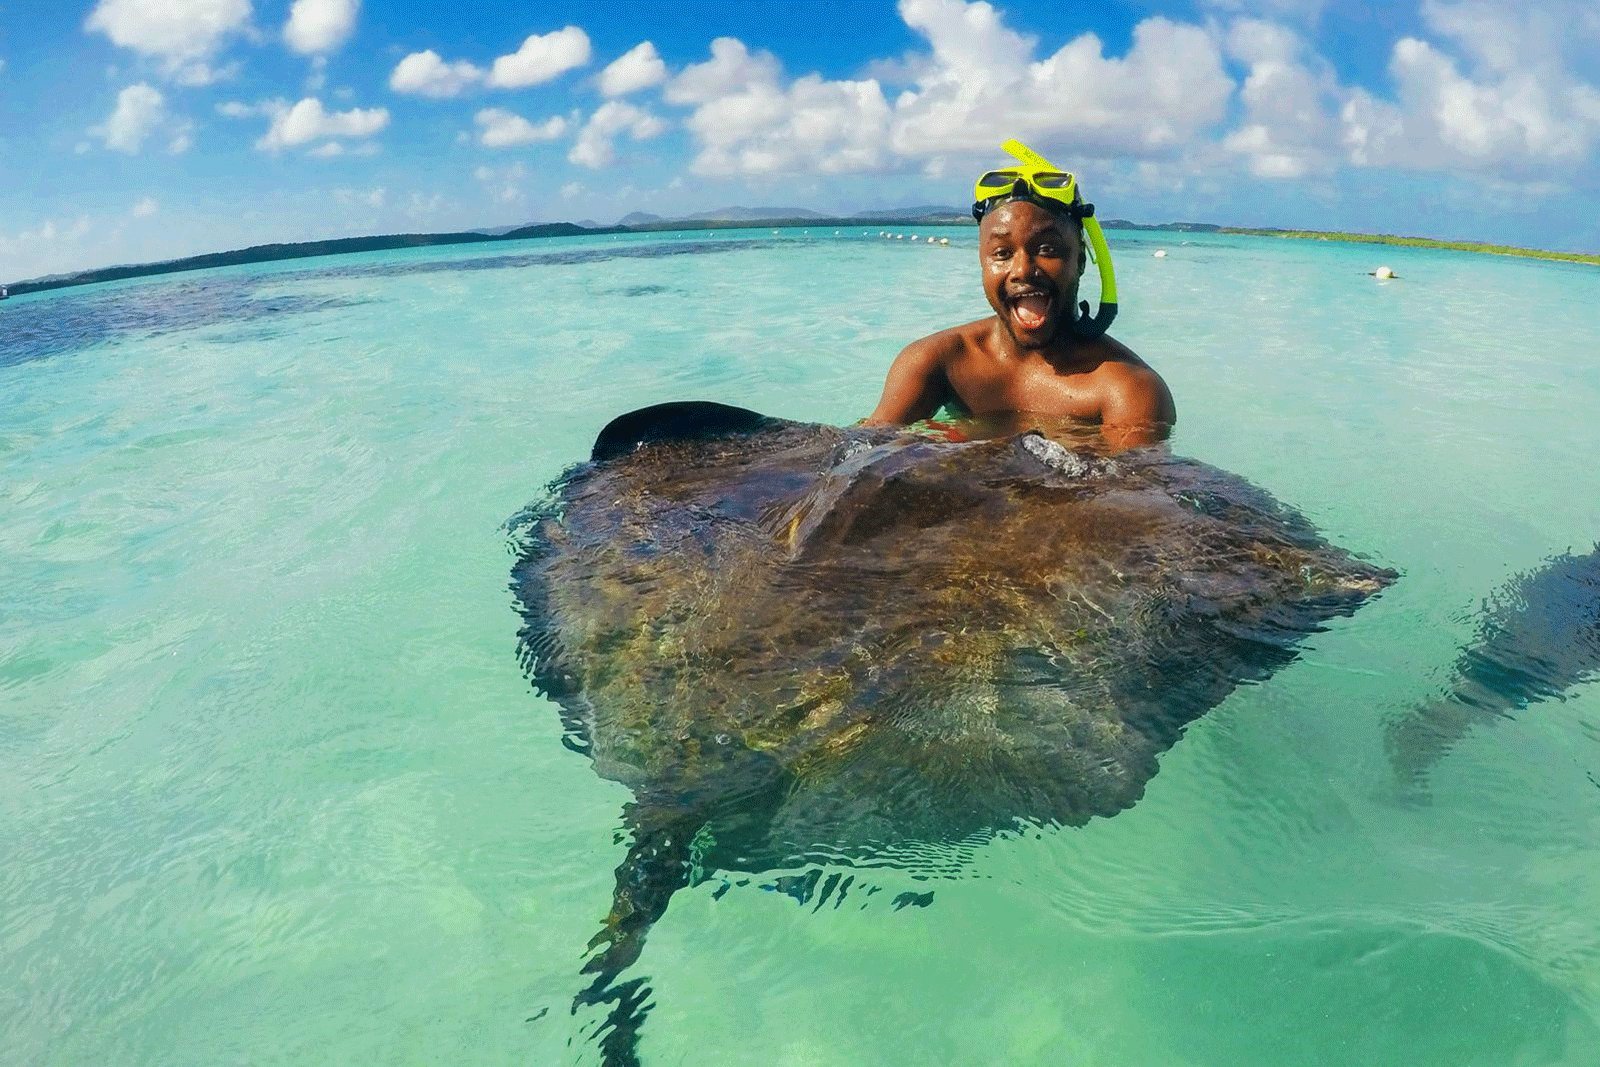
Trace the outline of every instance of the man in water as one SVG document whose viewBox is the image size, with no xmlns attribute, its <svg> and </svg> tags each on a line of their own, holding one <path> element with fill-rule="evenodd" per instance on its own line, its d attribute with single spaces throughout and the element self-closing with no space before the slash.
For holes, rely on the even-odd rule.
<svg viewBox="0 0 1600 1067">
<path fill-rule="evenodd" d="M 867 425 L 902 425 L 931 417 L 944 404 L 954 402 L 975 416 L 1027 413 L 1099 423 L 1102 436 L 1116 449 L 1162 440 L 1176 419 L 1174 401 L 1162 378 L 1127 347 L 1105 335 L 1085 337 L 1072 327 L 1079 282 L 1087 260 L 1082 223 L 1071 205 L 1039 195 L 1020 180 L 1010 192 L 976 204 L 983 289 L 995 315 L 920 338 L 902 350 L 890 368 L 881 398 Z"/>
</svg>

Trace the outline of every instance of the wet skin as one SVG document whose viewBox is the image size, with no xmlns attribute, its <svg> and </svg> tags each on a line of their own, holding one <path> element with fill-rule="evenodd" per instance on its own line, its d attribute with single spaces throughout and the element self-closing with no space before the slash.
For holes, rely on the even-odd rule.
<svg viewBox="0 0 1600 1067">
<path fill-rule="evenodd" d="M 1158 374 L 1125 346 L 1107 336 L 1084 340 L 1071 329 L 1072 311 L 1086 258 L 1078 226 L 1030 202 L 1017 200 L 989 211 L 979 226 L 979 249 L 983 288 L 995 315 L 930 335 L 905 347 L 891 366 L 880 403 L 866 421 L 870 425 L 902 425 L 932 416 L 945 401 L 959 400 L 975 417 L 1025 412 L 1097 422 L 1107 442 L 1120 449 L 1163 439 L 1177 417 L 1171 394 Z"/>
</svg>

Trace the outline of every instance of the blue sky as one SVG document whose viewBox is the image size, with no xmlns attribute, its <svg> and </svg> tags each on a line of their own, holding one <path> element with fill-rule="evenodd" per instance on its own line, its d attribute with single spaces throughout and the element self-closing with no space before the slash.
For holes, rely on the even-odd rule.
<svg viewBox="0 0 1600 1067">
<path fill-rule="evenodd" d="M 1077 172 L 1104 216 L 1407 233 L 1585 250 L 1600 248 L 1600 5 L 1588 0 L 1538 0 L 1522 9 L 1487 0 L 1418 0 L 1364 4 L 1316 0 L 1141 0 L 1023 4 L 1013 0 L 545 1 L 457 0 L 0 0 L 0 280 L 278 241 L 381 232 L 434 231 L 561 219 L 611 221 L 634 209 L 670 214 L 734 205 L 800 206 L 829 211 L 968 201 L 973 175 L 998 159 L 998 142 L 1017 135 Z"/>
</svg>

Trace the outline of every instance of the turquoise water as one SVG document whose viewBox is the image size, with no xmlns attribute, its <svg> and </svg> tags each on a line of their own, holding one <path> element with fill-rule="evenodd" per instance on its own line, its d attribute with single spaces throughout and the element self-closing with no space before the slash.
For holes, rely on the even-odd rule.
<svg viewBox="0 0 1600 1067">
<path fill-rule="evenodd" d="M 25 1063 L 437 1062 L 597 1063 L 597 1013 L 569 1013 L 585 945 L 609 906 L 624 790 L 562 746 L 559 716 L 518 671 L 505 521 L 586 448 L 612 414 L 664 399 L 712 398 L 798 419 L 845 422 L 871 409 L 887 363 L 906 340 L 983 313 L 969 229 L 950 229 L 951 248 L 796 230 L 545 241 L 361 255 L 192 274 L 15 298 L 0 307 L 0 997 L 8 1060 Z M 1246 476 L 1304 510 L 1330 539 L 1404 572 L 1385 596 L 1306 643 L 1300 660 L 1191 725 L 1136 808 L 1085 827 L 1003 835 L 949 879 L 878 868 L 804 906 L 756 880 L 680 891 L 640 961 L 656 995 L 639 1050 L 646 1063 L 1508 1063 L 1600 1061 L 1600 685 L 1579 686 L 1466 737 L 1434 769 L 1426 803 L 1396 800 L 1384 729 L 1442 690 L 1496 588 L 1600 537 L 1593 412 L 1600 409 L 1600 275 L 1589 268 L 1433 252 L 1259 239 L 1113 233 L 1124 305 L 1114 332 L 1162 370 L 1180 404 L 1175 449 Z M 1383 262 L 1403 279 L 1381 284 L 1364 274 Z M 894 907 L 901 894 L 931 894 L 928 907 Z"/>
</svg>

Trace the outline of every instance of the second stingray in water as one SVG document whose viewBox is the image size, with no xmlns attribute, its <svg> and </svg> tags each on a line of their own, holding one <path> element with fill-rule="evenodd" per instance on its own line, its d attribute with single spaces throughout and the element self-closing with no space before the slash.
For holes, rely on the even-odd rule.
<svg viewBox="0 0 1600 1067">
<path fill-rule="evenodd" d="M 850 862 L 976 837 L 1023 822 L 1074 825 L 1132 806 L 1183 729 L 1243 683 L 1263 680 L 1294 657 L 1296 643 L 1334 616 L 1348 614 L 1396 577 L 1325 541 L 1304 517 L 1238 477 L 1155 446 L 1111 456 L 1031 431 L 956 444 L 883 430 L 794 423 L 712 405 L 669 405 L 620 418 L 601 437 L 592 460 L 569 471 L 523 519 L 513 585 L 524 612 L 523 655 L 536 685 L 562 705 L 572 744 L 592 756 L 597 772 L 632 788 L 630 852 L 617 873 L 616 900 L 590 965 L 597 993 L 637 956 L 646 929 L 695 870 L 761 871 L 815 859 Z"/>
</svg>

